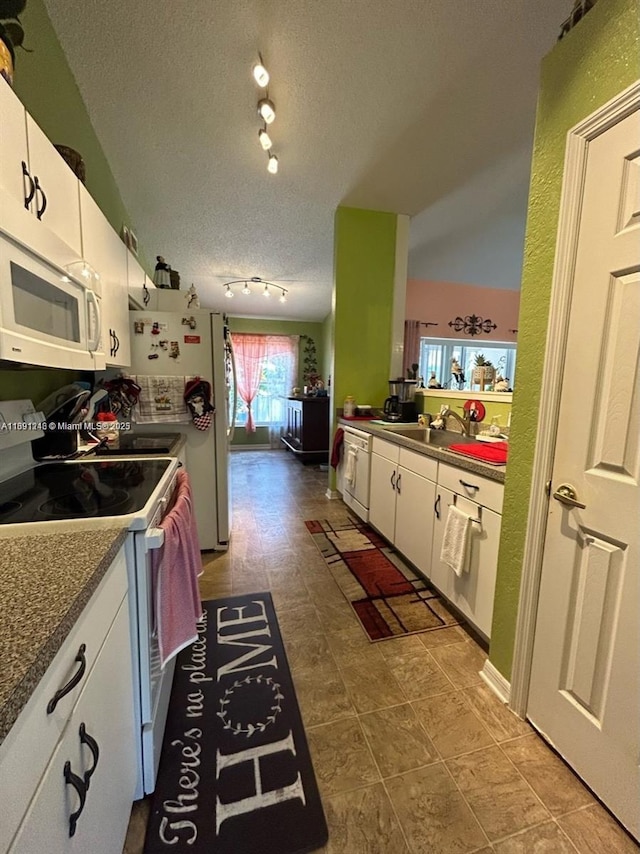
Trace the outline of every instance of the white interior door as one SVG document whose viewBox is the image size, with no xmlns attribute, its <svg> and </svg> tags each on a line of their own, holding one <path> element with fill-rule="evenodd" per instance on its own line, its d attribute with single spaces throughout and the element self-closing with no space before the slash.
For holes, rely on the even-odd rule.
<svg viewBox="0 0 640 854">
<path fill-rule="evenodd" d="M 528 708 L 529 718 L 630 831 L 638 836 L 640 809 L 639 763 L 640 734 L 639 535 L 640 424 L 638 398 L 640 338 L 640 111 L 636 110 L 588 143 L 554 464 L 540 590 Z M 577 503 L 566 502 L 574 489 Z"/>
</svg>

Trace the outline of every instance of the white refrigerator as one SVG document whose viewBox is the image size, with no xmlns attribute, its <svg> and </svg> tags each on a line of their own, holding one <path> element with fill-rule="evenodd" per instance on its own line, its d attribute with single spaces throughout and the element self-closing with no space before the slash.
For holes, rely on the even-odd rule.
<svg viewBox="0 0 640 854">
<path fill-rule="evenodd" d="M 215 411 L 210 428 L 203 430 L 197 429 L 188 413 L 181 415 L 164 413 L 159 421 L 138 420 L 134 411 L 135 428 L 141 432 L 159 433 L 178 432 L 186 434 L 186 464 L 192 487 L 200 546 L 204 550 L 226 550 L 230 539 L 231 516 L 228 466 L 229 432 L 229 400 L 233 381 L 231 340 L 222 314 L 201 310 L 188 310 L 176 312 L 146 310 L 130 312 L 131 367 L 127 374 L 136 377 L 173 377 L 189 379 L 198 376 L 210 383 Z"/>
</svg>

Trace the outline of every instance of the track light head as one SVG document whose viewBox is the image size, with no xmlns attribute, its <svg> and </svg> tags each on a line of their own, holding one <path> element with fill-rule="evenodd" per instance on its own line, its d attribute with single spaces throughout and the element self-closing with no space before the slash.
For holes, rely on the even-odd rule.
<svg viewBox="0 0 640 854">
<path fill-rule="evenodd" d="M 269 98 L 263 98 L 258 103 L 257 108 L 260 115 L 267 125 L 273 122 L 276 116 L 274 103 Z"/>
<path fill-rule="evenodd" d="M 270 174 L 275 174 L 278 172 L 278 158 L 274 154 L 270 154 L 268 159 L 268 163 L 267 168 Z"/>
</svg>

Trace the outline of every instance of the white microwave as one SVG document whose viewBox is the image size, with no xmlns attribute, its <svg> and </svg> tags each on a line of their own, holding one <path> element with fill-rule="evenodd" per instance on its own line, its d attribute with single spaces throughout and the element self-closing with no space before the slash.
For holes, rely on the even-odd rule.
<svg viewBox="0 0 640 854">
<path fill-rule="evenodd" d="M 53 264 L 17 242 L 0 230 L 0 359 L 41 366 L 81 370 L 95 370 L 104 367 L 104 356 L 99 352 L 101 337 L 100 296 L 76 275 Z"/>
</svg>

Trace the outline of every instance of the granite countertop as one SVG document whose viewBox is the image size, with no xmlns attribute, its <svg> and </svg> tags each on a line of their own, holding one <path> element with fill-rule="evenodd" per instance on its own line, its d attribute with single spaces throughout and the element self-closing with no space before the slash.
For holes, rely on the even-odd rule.
<svg viewBox="0 0 640 854">
<path fill-rule="evenodd" d="M 94 530 L 69 530 L 3 539 L 0 560 L 0 685 L 0 744 L 4 739 L 117 554 L 126 537 L 127 527 L 112 527 Z"/>
<path fill-rule="evenodd" d="M 360 431 L 365 432 L 418 453 L 431 457 L 448 464 L 501 483 L 505 482 L 506 465 L 492 465 L 470 457 L 450 451 L 444 448 L 426 444 L 397 434 L 381 425 L 365 421 L 353 421 L 339 418 L 339 424 L 344 427 L 349 426 Z M 401 424 L 394 422 L 390 427 L 404 427 L 419 426 L 416 424 Z"/>
</svg>

